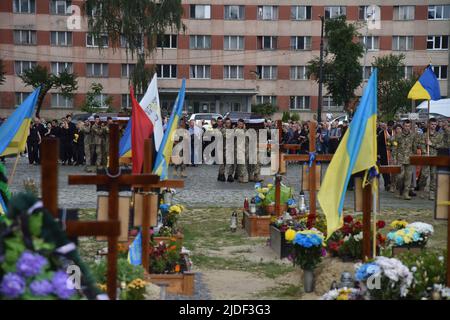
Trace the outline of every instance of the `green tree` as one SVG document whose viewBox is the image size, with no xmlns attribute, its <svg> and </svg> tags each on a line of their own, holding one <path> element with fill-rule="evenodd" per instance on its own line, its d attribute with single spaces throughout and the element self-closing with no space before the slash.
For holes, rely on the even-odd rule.
<svg viewBox="0 0 450 320">
<path fill-rule="evenodd" d="M 4 83 L 5 79 L 5 74 L 3 62 L 0 58 L 0 85 Z"/>
<path fill-rule="evenodd" d="M 86 98 L 81 108 L 82 111 L 90 113 L 109 112 L 113 112 L 112 105 L 112 97 L 108 96 L 103 103 L 99 98 L 103 91 L 103 85 L 99 83 L 93 83 L 90 88 L 86 95 Z"/>
<path fill-rule="evenodd" d="M 290 115 L 290 120 L 294 122 L 298 122 L 300 120 L 300 116 L 298 112 L 295 112 Z"/>
<path fill-rule="evenodd" d="M 359 36 L 358 30 L 358 25 L 355 23 L 347 23 L 345 15 L 334 19 L 327 19 L 325 22 L 325 35 L 327 39 L 327 48 L 324 53 L 323 74 L 323 82 L 335 102 L 339 105 L 343 105 L 348 111 L 350 103 L 355 97 L 354 90 L 361 84 L 362 80 L 361 67 L 359 61 L 363 54 L 364 50 L 362 44 L 353 40 Z M 314 57 L 308 64 L 308 76 L 312 75 L 319 81 L 319 57 Z"/>
<path fill-rule="evenodd" d="M 144 94 L 155 72 L 154 67 L 150 68 L 145 66 L 145 58 L 143 55 L 139 55 L 136 66 L 130 76 L 131 83 L 132 83 L 135 94 Z"/>
<path fill-rule="evenodd" d="M 290 113 L 286 111 L 284 111 L 282 115 L 282 122 L 286 123 L 287 122 L 290 120 Z"/>
<path fill-rule="evenodd" d="M 262 116 L 270 116 L 274 114 L 277 110 L 278 109 L 277 106 L 273 105 L 270 103 L 264 103 L 262 104 L 258 104 L 252 105 L 252 112 L 258 114 Z"/>
<path fill-rule="evenodd" d="M 407 112 L 410 108 L 410 101 L 407 97 L 409 91 L 416 81 L 418 77 L 414 76 L 410 79 L 405 79 L 404 74 L 404 63 L 405 55 L 401 54 L 397 55 L 393 54 L 389 54 L 375 58 L 375 59 L 371 66 L 378 68 L 378 92 L 377 96 L 378 100 L 378 109 L 380 119 L 386 121 L 394 119 L 396 114 L 400 112 Z"/>
<path fill-rule="evenodd" d="M 73 96 L 73 92 L 78 89 L 77 76 L 73 73 L 69 73 L 66 69 L 58 74 L 53 74 L 49 72 L 47 68 L 40 65 L 37 65 L 32 68 L 25 70 L 20 77 L 25 84 L 25 86 L 31 86 L 36 89 L 37 87 L 42 86 L 37 101 L 36 116 L 39 116 L 43 101 L 49 90 L 54 89 L 60 90 L 61 94 L 65 97 L 70 98 Z"/>
</svg>

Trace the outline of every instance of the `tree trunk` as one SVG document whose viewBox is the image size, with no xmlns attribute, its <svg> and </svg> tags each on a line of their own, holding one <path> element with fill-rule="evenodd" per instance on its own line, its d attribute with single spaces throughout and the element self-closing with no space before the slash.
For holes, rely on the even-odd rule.
<svg viewBox="0 0 450 320">
<path fill-rule="evenodd" d="M 50 89 L 51 88 L 42 87 L 37 100 L 37 106 L 35 116 L 38 117 L 40 116 L 40 111 L 42 107 L 43 102 L 46 95 Z"/>
</svg>

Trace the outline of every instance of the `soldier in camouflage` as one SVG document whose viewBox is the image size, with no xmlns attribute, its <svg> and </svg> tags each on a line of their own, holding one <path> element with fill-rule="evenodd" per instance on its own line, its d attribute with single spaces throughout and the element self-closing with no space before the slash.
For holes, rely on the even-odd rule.
<svg viewBox="0 0 450 320">
<path fill-rule="evenodd" d="M 408 119 L 404 123 L 402 132 L 400 135 L 396 135 L 393 140 L 393 145 L 395 145 L 397 149 L 396 151 L 397 161 L 400 166 L 401 164 L 401 173 L 398 179 L 397 184 L 397 188 L 400 192 L 400 195 L 406 200 L 411 200 L 410 193 L 413 194 L 411 187 L 411 185 L 413 174 L 413 169 L 410 163 L 410 156 L 416 153 L 417 148 L 420 147 L 420 138 L 417 132 L 413 132 L 411 128 L 412 124 Z"/>
<path fill-rule="evenodd" d="M 90 122 L 89 120 L 86 120 L 82 128 L 82 130 L 84 134 L 84 150 L 86 163 L 85 170 L 86 172 L 90 172 L 92 170 L 90 169 L 92 162 L 91 164 L 92 159 L 93 149 L 93 135 L 91 131 L 91 127 Z"/>
<path fill-rule="evenodd" d="M 239 183 L 248 183 L 248 171 L 247 167 L 248 163 L 248 144 L 247 139 L 245 135 L 246 131 L 245 127 L 245 123 L 243 119 L 239 119 L 237 123 L 237 127 L 235 131 L 235 134 L 237 138 L 238 143 L 236 145 L 236 154 L 237 156 L 235 161 L 236 165 L 236 173 Z M 243 139 L 244 143 L 239 143 Z"/>
<path fill-rule="evenodd" d="M 395 138 L 396 136 L 400 136 L 402 133 L 402 127 L 399 123 L 394 127 L 393 131 L 394 130 L 387 143 L 387 145 L 390 149 L 390 151 L 392 159 L 392 163 L 396 165 L 398 165 L 398 150 L 397 146 L 398 146 L 397 142 L 395 142 Z M 390 192 L 395 193 L 397 188 L 398 180 L 398 174 L 393 174 L 391 178 L 391 181 Z"/>
<path fill-rule="evenodd" d="M 96 165 L 97 169 L 102 167 L 102 159 L 103 153 L 102 146 L 104 134 L 104 130 L 100 123 L 100 119 L 98 115 L 97 115 L 95 116 L 94 117 L 95 121 L 91 128 L 92 138 L 93 154 L 97 155 L 96 156 Z"/>
<path fill-rule="evenodd" d="M 427 152 L 427 146 L 428 144 L 429 152 L 429 156 L 436 156 L 438 153 L 438 149 L 445 147 L 444 134 L 436 131 L 437 125 L 437 120 L 434 118 L 430 118 L 428 125 L 429 135 L 429 139 L 427 143 L 427 134 L 424 134 L 421 138 L 421 148 L 423 152 Z M 436 167 L 424 166 L 426 167 L 422 167 L 421 176 L 420 182 L 419 180 L 419 185 L 426 185 L 429 177 L 429 200 L 435 200 L 436 182 Z"/>
<path fill-rule="evenodd" d="M 223 159 L 224 163 L 219 166 L 219 181 L 225 181 L 226 174 L 228 175 L 227 180 L 229 182 L 234 182 L 234 175 L 236 167 L 235 165 L 236 161 L 236 147 L 233 142 L 233 148 L 229 150 L 227 148 L 227 137 L 234 136 L 234 131 L 232 127 L 231 119 L 227 117 L 224 121 L 224 127 L 220 129 L 222 134 L 223 142 L 223 149 L 224 155 Z M 228 158 L 230 163 L 227 163 L 227 150 L 229 153 Z"/>
</svg>

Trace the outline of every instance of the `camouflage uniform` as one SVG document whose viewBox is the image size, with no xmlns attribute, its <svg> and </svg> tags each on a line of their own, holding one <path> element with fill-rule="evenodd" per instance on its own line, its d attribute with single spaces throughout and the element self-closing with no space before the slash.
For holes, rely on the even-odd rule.
<svg viewBox="0 0 450 320">
<path fill-rule="evenodd" d="M 109 127 L 107 123 L 103 128 L 102 126 L 103 131 L 102 148 L 101 146 L 102 152 L 102 166 L 107 166 L 107 162 L 109 153 Z"/>
<path fill-rule="evenodd" d="M 222 135 L 223 139 L 223 164 L 219 164 L 219 174 L 228 175 L 228 177 L 233 177 L 234 175 L 236 165 L 235 164 L 237 160 L 236 157 L 236 146 L 234 142 L 233 147 L 234 149 L 229 151 L 233 153 L 233 158 L 231 163 L 227 163 L 227 137 L 231 136 L 235 133 L 233 129 L 221 128 L 220 131 Z M 231 157 L 231 154 L 228 156 Z"/>
<path fill-rule="evenodd" d="M 235 146 L 236 154 L 235 162 L 236 164 L 236 174 L 239 181 L 239 182 L 243 183 L 247 183 L 248 181 L 248 171 L 247 167 L 248 163 L 248 144 L 247 140 L 245 136 L 246 130 L 244 129 L 235 129 L 235 134 L 237 138 L 237 142 L 244 138 L 245 143 L 243 144 L 236 143 L 236 148 Z M 244 159 L 244 164 L 240 164 L 238 161 L 238 156 L 245 158 Z M 241 161 L 239 162 L 242 162 L 242 158 Z"/>
<path fill-rule="evenodd" d="M 256 182 L 264 181 L 261 179 L 260 174 L 261 171 L 259 159 L 259 146 L 257 141 L 256 156 L 256 163 L 254 164 L 248 164 L 248 169 L 249 181 Z M 250 147 L 249 145 L 248 152 L 250 152 Z"/>
<path fill-rule="evenodd" d="M 421 175 L 419 181 L 419 186 L 425 187 L 427 184 L 428 178 L 430 178 L 429 183 L 429 199 L 434 200 L 436 188 L 436 167 L 424 166 L 421 171 Z M 443 148 L 445 144 L 444 139 L 444 134 L 436 132 L 437 131 L 432 132 L 430 131 L 429 137 L 431 144 L 429 147 L 429 152 L 430 156 L 436 156 L 439 148 Z M 426 151 L 427 141 L 427 136 L 425 133 L 420 141 L 422 150 Z"/>
<path fill-rule="evenodd" d="M 414 132 L 406 132 L 404 131 L 400 134 L 395 136 L 393 140 L 393 144 L 396 148 L 396 155 L 398 164 L 401 165 L 401 172 L 398 177 L 397 184 L 397 190 L 402 190 L 401 194 L 402 194 L 405 199 L 411 199 L 409 196 L 409 191 L 413 189 L 411 189 L 411 183 L 413 175 L 413 168 L 410 164 L 410 156 L 416 153 L 417 147 L 421 146 L 420 145 L 420 139 L 418 134 Z"/>
<path fill-rule="evenodd" d="M 93 150 L 93 134 L 91 131 L 91 127 L 89 126 L 85 126 L 85 124 L 82 128 L 82 132 L 84 133 L 84 149 L 86 164 L 86 168 L 84 169 L 88 170 L 89 166 L 91 165 Z"/>
<path fill-rule="evenodd" d="M 392 136 L 390 136 L 387 142 L 387 146 L 390 150 L 390 152 L 392 159 L 392 163 L 396 165 L 398 164 L 398 158 L 397 154 L 398 150 L 397 146 L 397 142 L 394 143 L 395 135 L 394 133 Z M 390 192 L 395 192 L 397 186 L 398 174 L 393 174 L 392 173 L 391 178 Z"/>
<path fill-rule="evenodd" d="M 91 128 L 92 135 L 93 142 L 92 140 L 93 150 L 93 155 L 95 152 L 96 156 L 96 164 L 97 168 L 102 166 L 103 149 L 102 151 L 103 138 L 104 134 L 103 133 L 104 129 L 100 125 L 94 124 Z"/>
</svg>

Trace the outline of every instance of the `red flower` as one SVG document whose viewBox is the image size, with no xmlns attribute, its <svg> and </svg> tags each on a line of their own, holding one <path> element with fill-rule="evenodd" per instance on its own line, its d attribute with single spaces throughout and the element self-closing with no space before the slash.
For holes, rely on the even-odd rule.
<svg viewBox="0 0 450 320">
<path fill-rule="evenodd" d="M 386 224 L 385 221 L 381 220 L 377 221 L 377 228 L 380 229 L 384 228 Z"/>
<path fill-rule="evenodd" d="M 356 221 L 356 223 L 354 225 L 355 228 L 360 229 L 362 228 L 362 224 L 361 221 Z"/>
<path fill-rule="evenodd" d="M 345 225 L 342 227 L 342 231 L 344 234 L 345 235 L 351 234 L 353 230 L 351 226 L 349 225 Z"/>
<path fill-rule="evenodd" d="M 328 243 L 328 246 L 331 251 L 333 251 L 337 252 L 339 250 L 339 246 L 337 242 L 332 241 Z"/>
<path fill-rule="evenodd" d="M 344 216 L 344 222 L 347 223 L 351 223 L 353 221 L 353 217 L 351 215 L 348 215 Z"/>
</svg>

